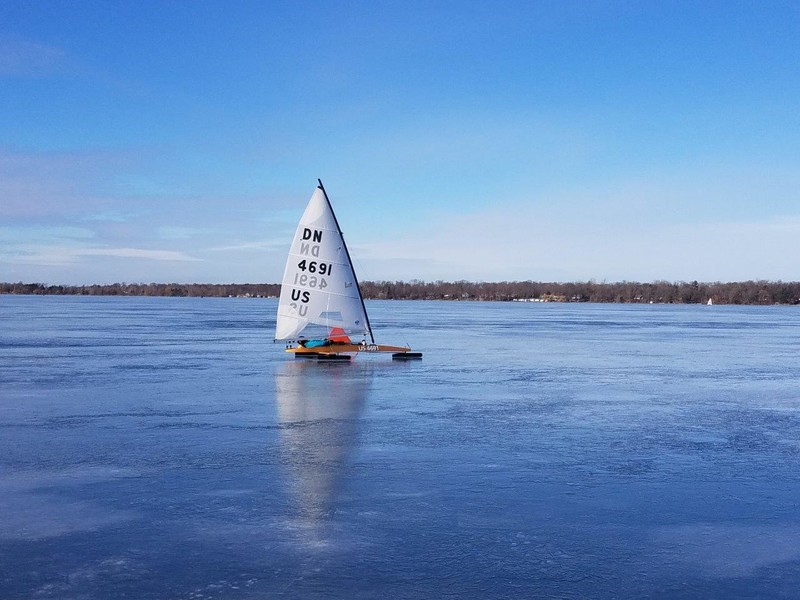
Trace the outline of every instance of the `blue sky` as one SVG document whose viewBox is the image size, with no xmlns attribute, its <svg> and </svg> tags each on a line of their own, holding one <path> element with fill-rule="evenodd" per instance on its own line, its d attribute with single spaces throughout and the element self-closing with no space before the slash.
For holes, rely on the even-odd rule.
<svg viewBox="0 0 800 600">
<path fill-rule="evenodd" d="M 71 284 L 123 282 L 278 282 L 291 237 L 318 177 L 326 184 L 361 279 L 606 281 L 800 279 L 800 4 L 793 2 L 446 2 L 4 1 L 0 5 L 0 280 Z"/>
</svg>

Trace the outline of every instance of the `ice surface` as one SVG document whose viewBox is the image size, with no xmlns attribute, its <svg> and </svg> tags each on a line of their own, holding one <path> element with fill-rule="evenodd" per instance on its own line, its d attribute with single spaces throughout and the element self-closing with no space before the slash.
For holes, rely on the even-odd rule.
<svg viewBox="0 0 800 600">
<path fill-rule="evenodd" d="M 793 598 L 800 587 L 800 360 L 800 312 L 794 307 L 660 306 L 444 302 L 367 302 L 378 342 L 408 344 L 426 354 L 421 362 L 392 362 L 388 356 L 360 356 L 350 364 L 319 364 L 292 360 L 272 338 L 276 302 L 259 299 L 0 297 L 0 587 L 2 598 L 479 598 Z"/>
</svg>

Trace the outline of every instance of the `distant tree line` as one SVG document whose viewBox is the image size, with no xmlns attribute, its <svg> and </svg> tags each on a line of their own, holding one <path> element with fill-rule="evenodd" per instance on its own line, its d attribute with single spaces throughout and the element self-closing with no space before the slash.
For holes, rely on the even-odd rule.
<svg viewBox="0 0 800 600">
<path fill-rule="evenodd" d="M 98 284 L 77 286 L 59 285 L 47 285 L 39 283 L 0 283 L 0 294 L 64 295 L 117 296 L 161 296 L 184 297 L 270 297 L 280 294 L 280 284 L 189 284 L 167 283 L 118 283 L 103 285 Z"/>
<path fill-rule="evenodd" d="M 529 300 L 567 302 L 695 304 L 705 303 L 710 299 L 716 304 L 800 304 L 800 282 L 772 282 L 763 280 L 725 283 L 679 282 L 657 281 L 650 283 L 629 282 L 599 283 L 593 281 L 561 283 L 525 281 L 495 282 L 443 281 L 427 282 L 417 281 L 403 282 L 399 281 L 365 282 L 361 287 L 365 296 L 370 298 L 407 299 L 494 300 L 498 301 Z"/>
<path fill-rule="evenodd" d="M 443 281 L 369 281 L 361 283 L 362 294 L 369 299 L 438 300 L 518 301 L 527 300 L 565 302 L 703 304 L 710 299 L 716 304 L 762 305 L 779 304 L 800 304 L 800 282 L 751 281 L 722 283 L 682 282 L 657 281 L 650 283 L 626 282 L 607 283 L 587 282 L 553 283 L 526 281 L 494 282 Z M 200 297 L 274 297 L 280 294 L 280 284 L 232 284 L 120 283 L 104 285 L 70 286 L 21 283 L 0 283 L 0 294 L 154 296 Z"/>
</svg>

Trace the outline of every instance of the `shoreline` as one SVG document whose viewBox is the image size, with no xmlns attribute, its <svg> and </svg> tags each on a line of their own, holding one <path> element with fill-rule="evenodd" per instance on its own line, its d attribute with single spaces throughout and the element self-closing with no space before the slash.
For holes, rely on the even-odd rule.
<svg viewBox="0 0 800 600">
<path fill-rule="evenodd" d="M 758 281 L 701 283 L 697 281 L 687 282 L 658 281 L 650 283 L 629 282 L 597 283 L 592 281 L 563 283 L 523 281 L 503 282 L 479 282 L 367 281 L 360 284 L 364 299 L 376 300 L 503 301 L 545 303 L 553 302 L 566 303 L 583 302 L 625 304 L 702 304 L 725 305 L 800 305 L 800 282 Z M 280 283 L 231 284 L 125 283 L 81 285 L 54 285 L 18 282 L 14 283 L 0 283 L 0 295 L 61 295 L 98 296 L 275 298 L 280 295 Z"/>
</svg>

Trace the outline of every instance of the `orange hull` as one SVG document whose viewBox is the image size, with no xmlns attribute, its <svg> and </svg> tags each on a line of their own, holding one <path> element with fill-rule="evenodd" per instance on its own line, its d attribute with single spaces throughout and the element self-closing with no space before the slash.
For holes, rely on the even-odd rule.
<svg viewBox="0 0 800 600">
<path fill-rule="evenodd" d="M 286 352 L 296 354 L 310 354 L 315 355 L 320 354 L 365 353 L 379 353 L 383 352 L 390 353 L 402 353 L 410 351 L 411 347 L 403 347 L 375 344 L 343 344 L 340 343 L 310 348 L 299 346 L 286 349 Z"/>
</svg>

